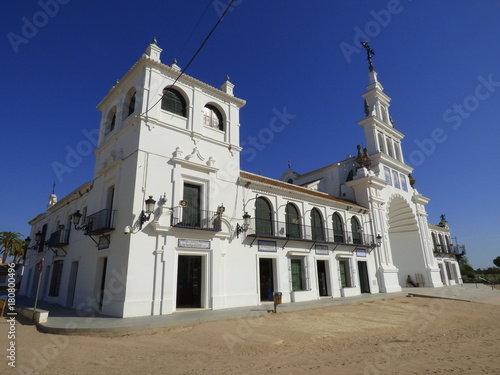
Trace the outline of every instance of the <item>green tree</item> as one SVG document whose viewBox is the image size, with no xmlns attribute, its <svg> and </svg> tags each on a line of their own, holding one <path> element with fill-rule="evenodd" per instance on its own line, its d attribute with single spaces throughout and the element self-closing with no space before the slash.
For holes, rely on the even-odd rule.
<svg viewBox="0 0 500 375">
<path fill-rule="evenodd" d="M 497 257 L 493 260 L 493 263 L 498 267 L 500 267 L 500 256 L 499 256 Z"/>
<path fill-rule="evenodd" d="M 470 265 L 466 256 L 461 256 L 458 262 L 459 262 L 460 271 L 463 277 L 466 277 L 470 279 L 474 279 L 475 278 L 475 274 L 474 269 Z"/>
<path fill-rule="evenodd" d="M 14 256 L 13 262 L 17 263 L 18 259 L 22 258 L 24 251 L 24 241 L 22 238 L 22 234 L 13 232 L 0 232 L 0 256 L 6 259 L 9 255 Z"/>
<path fill-rule="evenodd" d="M 489 275 L 493 275 L 500 274 L 500 268 L 493 267 L 489 267 L 489 268 L 485 270 L 485 274 Z"/>
</svg>

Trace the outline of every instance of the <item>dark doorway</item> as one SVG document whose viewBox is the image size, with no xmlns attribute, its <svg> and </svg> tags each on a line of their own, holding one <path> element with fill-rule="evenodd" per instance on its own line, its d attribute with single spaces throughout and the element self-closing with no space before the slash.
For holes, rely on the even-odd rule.
<svg viewBox="0 0 500 375">
<path fill-rule="evenodd" d="M 326 261 L 322 260 L 318 260 L 317 263 L 318 286 L 319 290 L 319 295 L 322 296 L 329 296 L 328 290 L 327 277 L 327 272 Z"/>
<path fill-rule="evenodd" d="M 360 284 L 361 293 L 370 293 L 369 279 L 368 275 L 367 262 L 363 261 L 358 261 L 358 270 L 359 274 Z"/>
<path fill-rule="evenodd" d="M 259 258 L 260 280 L 260 301 L 273 301 L 274 284 L 273 259 L 269 258 Z"/>
<path fill-rule="evenodd" d="M 178 263 L 177 288 L 177 293 L 176 308 L 201 308 L 202 280 L 202 256 L 178 256 Z"/>
<path fill-rule="evenodd" d="M 105 285 L 106 278 L 107 264 L 107 257 L 103 257 L 105 258 L 102 258 L 102 274 L 100 286 L 99 299 L 99 310 L 102 310 L 104 297 Z"/>
<path fill-rule="evenodd" d="M 72 307 L 74 302 L 74 296 L 76 287 L 76 283 L 78 270 L 79 261 L 75 261 L 71 263 L 71 267 L 69 280 L 66 305 L 68 307 Z"/>
</svg>

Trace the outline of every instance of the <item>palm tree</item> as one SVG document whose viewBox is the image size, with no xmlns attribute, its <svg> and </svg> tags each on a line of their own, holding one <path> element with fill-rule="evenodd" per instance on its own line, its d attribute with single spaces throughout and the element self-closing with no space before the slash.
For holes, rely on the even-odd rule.
<svg viewBox="0 0 500 375">
<path fill-rule="evenodd" d="M 16 263 L 18 259 L 22 257 L 24 253 L 24 242 L 22 239 L 22 234 L 13 232 L 0 232 L 0 254 L 2 258 L 6 259 L 10 255 L 14 256 L 14 263 Z"/>
</svg>

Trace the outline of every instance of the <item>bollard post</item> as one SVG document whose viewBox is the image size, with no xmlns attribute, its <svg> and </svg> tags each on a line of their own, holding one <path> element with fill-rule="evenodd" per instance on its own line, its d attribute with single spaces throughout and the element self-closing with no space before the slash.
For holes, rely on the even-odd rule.
<svg viewBox="0 0 500 375">
<path fill-rule="evenodd" d="M 274 313 L 277 313 L 277 305 L 281 304 L 282 302 L 282 293 L 280 292 L 274 292 L 273 296 L 274 302 Z"/>
</svg>

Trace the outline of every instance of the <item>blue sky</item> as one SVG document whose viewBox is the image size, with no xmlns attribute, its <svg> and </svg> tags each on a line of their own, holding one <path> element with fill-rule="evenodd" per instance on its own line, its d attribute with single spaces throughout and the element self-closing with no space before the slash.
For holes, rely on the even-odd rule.
<svg viewBox="0 0 500 375">
<path fill-rule="evenodd" d="M 500 87 L 498 22 L 500 3 L 493 0 L 309 1 L 262 1 L 236 0 L 231 10 L 186 73 L 219 88 L 228 73 L 235 86 L 235 95 L 248 101 L 241 113 L 241 143 L 248 146 L 242 156 L 242 169 L 278 179 L 290 160 L 294 170 L 301 173 L 338 161 L 356 152 L 356 145 L 365 143 L 362 129 L 355 123 L 364 117 L 362 95 L 368 82 L 366 57 L 358 45 L 358 40 L 368 39 L 375 53 L 374 65 L 387 94 L 393 99 L 390 110 L 397 129 L 405 134 L 403 149 L 405 160 L 413 166 L 419 192 L 432 199 L 427 208 L 430 223 L 438 223 L 440 214 L 445 213 L 458 242 L 466 244 L 473 268 L 493 266 L 492 259 L 499 255 L 500 229 L 498 189 L 497 140 L 500 136 L 499 115 Z M 163 51 L 162 62 L 170 64 L 174 57 L 183 69 L 230 0 L 194 1 L 129 1 L 65 0 L 11 1 L 0 2 L 0 28 L 2 127 L 1 167 L 4 172 L 0 192 L 0 230 L 29 234 L 28 220 L 44 211 L 55 180 L 57 196 L 61 197 L 92 178 L 94 158 L 89 148 L 92 137 L 86 136 L 99 126 L 100 113 L 94 108 L 113 85 L 140 57 L 154 35 Z M 269 134 L 269 125 L 276 112 L 285 110 L 290 119 L 283 131 Z M 258 152 L 250 152 L 249 137 L 260 139 Z M 72 171 L 57 175 L 54 165 L 65 165 Z"/>
</svg>

